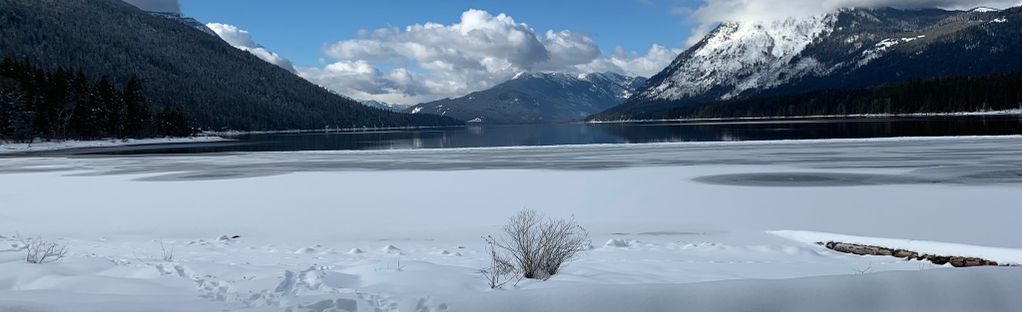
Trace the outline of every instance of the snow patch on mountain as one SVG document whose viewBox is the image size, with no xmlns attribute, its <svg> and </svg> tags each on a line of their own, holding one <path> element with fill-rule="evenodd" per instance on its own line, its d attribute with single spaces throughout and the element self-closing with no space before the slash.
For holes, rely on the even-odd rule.
<svg viewBox="0 0 1022 312">
<path fill-rule="evenodd" d="M 874 60 L 879 58 L 896 45 L 911 42 L 920 39 L 926 38 L 926 35 L 920 35 L 913 37 L 906 37 L 894 39 L 895 38 L 890 38 L 884 39 L 875 44 L 874 48 L 863 51 L 861 59 L 856 63 L 859 67 L 863 66 Z"/>
<path fill-rule="evenodd" d="M 378 101 L 372 100 L 366 100 L 359 102 L 366 106 L 388 111 L 398 112 L 402 111 L 408 107 L 395 104 Z"/>
<path fill-rule="evenodd" d="M 971 10 L 971 12 L 983 13 L 998 12 L 1001 10 L 987 7 L 978 7 L 976 8 Z"/>
</svg>

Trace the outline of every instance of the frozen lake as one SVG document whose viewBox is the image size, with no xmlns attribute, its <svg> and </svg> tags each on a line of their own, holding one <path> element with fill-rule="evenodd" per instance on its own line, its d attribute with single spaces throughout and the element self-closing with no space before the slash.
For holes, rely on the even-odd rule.
<svg viewBox="0 0 1022 312">
<path fill-rule="evenodd" d="M 870 138 L 942 136 L 1003 135 L 1022 135 L 1022 115 L 994 115 L 990 116 L 954 116 L 932 117 L 813 119 L 713 122 L 661 122 L 602 124 L 568 123 L 560 124 L 508 125 L 473 125 L 455 128 L 384 131 L 355 131 L 320 133 L 256 134 L 235 136 L 235 142 L 213 142 L 192 144 L 159 145 L 79 150 L 72 153 L 107 154 L 164 154 L 272 151 L 420 149 L 599 144 L 738 141 Z"/>
<path fill-rule="evenodd" d="M 915 244 L 949 250 L 968 250 L 1006 262 L 1022 262 L 1018 198 L 1022 175 L 1022 136 L 733 142 L 709 142 L 342 151 L 240 152 L 160 155 L 64 155 L 0 158 L 0 310 L 58 311 L 160 311 L 193 310 L 240 311 L 322 311 L 318 306 L 361 311 L 464 311 L 529 309 L 513 303 L 526 299 L 538 309 L 555 307 L 563 311 L 669 310 L 690 305 L 705 311 L 727 311 L 749 306 L 816 312 L 841 301 L 845 311 L 898 311 L 926 305 L 928 311 L 956 311 L 968 307 L 998 311 L 1019 306 L 1017 268 L 956 269 L 887 257 L 862 257 L 833 253 L 811 242 L 826 232 Z M 591 232 L 594 248 L 546 282 L 526 281 L 505 291 L 489 291 L 477 271 L 486 261 L 481 236 L 498 232 L 507 217 L 526 207 L 556 217 L 572 216 Z M 42 266 L 26 265 L 12 235 L 19 232 L 56 239 L 71 245 L 70 257 L 59 263 Z M 856 289 L 874 289 L 867 301 L 850 300 L 843 295 Z M 176 252 L 172 262 L 158 259 L 164 244 Z M 240 235 L 238 240 L 219 240 L 220 235 Z"/>
</svg>

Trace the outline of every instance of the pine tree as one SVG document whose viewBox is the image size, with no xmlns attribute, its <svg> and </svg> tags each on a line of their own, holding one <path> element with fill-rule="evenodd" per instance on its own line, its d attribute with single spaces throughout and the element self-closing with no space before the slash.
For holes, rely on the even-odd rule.
<svg viewBox="0 0 1022 312">
<path fill-rule="evenodd" d="M 21 88 L 12 88 L 4 91 L 0 96 L 0 101 L 5 102 L 4 106 L 9 110 L 6 121 L 7 135 L 8 139 L 15 142 L 31 142 L 35 135 L 34 121 L 35 117 L 35 112 L 30 105 L 28 96 Z"/>
<path fill-rule="evenodd" d="M 123 92 L 122 98 L 125 106 L 125 113 L 124 130 L 125 136 L 135 138 L 143 137 L 147 135 L 147 126 L 150 122 L 151 116 L 146 104 L 146 99 L 142 90 L 141 81 L 136 77 L 132 77 L 128 82 Z"/>
<path fill-rule="evenodd" d="M 67 109 L 68 101 L 68 94 L 72 77 L 70 73 L 63 69 L 61 69 L 48 76 L 43 97 L 45 104 L 40 112 L 43 117 L 42 121 L 46 124 L 40 127 L 40 133 L 46 137 L 62 139 L 65 134 L 64 128 L 65 124 L 62 116 Z"/>
<path fill-rule="evenodd" d="M 189 124 L 186 116 L 180 108 L 173 108 L 165 107 L 159 114 L 158 119 L 157 117 L 159 132 L 164 135 L 181 137 L 193 135 L 193 130 L 187 125 Z"/>
<path fill-rule="evenodd" d="M 118 93 L 107 78 L 103 77 L 97 85 L 93 96 L 97 110 L 96 116 L 98 123 L 99 137 L 122 137 L 124 116 L 123 102 L 117 93 Z"/>
</svg>

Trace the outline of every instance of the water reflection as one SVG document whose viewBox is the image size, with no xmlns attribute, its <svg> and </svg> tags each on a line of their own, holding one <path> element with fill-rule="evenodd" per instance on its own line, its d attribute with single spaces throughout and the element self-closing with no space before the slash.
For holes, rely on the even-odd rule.
<svg viewBox="0 0 1022 312">
<path fill-rule="evenodd" d="M 1022 134 L 1022 116 L 969 116 L 965 117 L 940 117 L 881 119 L 804 120 L 739 122 L 666 122 L 615 124 L 591 124 L 577 123 L 559 124 L 472 126 L 454 128 L 389 131 L 361 131 L 330 133 L 274 134 L 245 135 L 237 137 L 238 142 L 224 143 L 209 143 L 92 149 L 75 152 L 95 154 L 196 153 L 242 151 L 350 150 L 410 149 L 579 144 L 680 142 L 689 141 L 735 141 L 922 136 L 981 135 Z"/>
</svg>

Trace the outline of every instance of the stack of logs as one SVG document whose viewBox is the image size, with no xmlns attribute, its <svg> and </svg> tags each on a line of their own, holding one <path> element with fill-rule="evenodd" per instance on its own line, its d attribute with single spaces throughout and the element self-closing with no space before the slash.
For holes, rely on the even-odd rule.
<svg viewBox="0 0 1022 312">
<path fill-rule="evenodd" d="M 955 267 L 994 266 L 1000 266 L 997 262 L 980 258 L 973 257 L 951 256 L 942 256 L 927 254 L 922 254 L 913 251 L 901 249 L 893 249 L 884 247 L 856 244 L 837 242 L 825 242 L 827 243 L 819 242 L 817 244 L 822 245 L 829 249 L 839 252 L 860 255 L 891 256 L 908 260 L 926 260 L 938 265 L 950 264 Z"/>
</svg>

